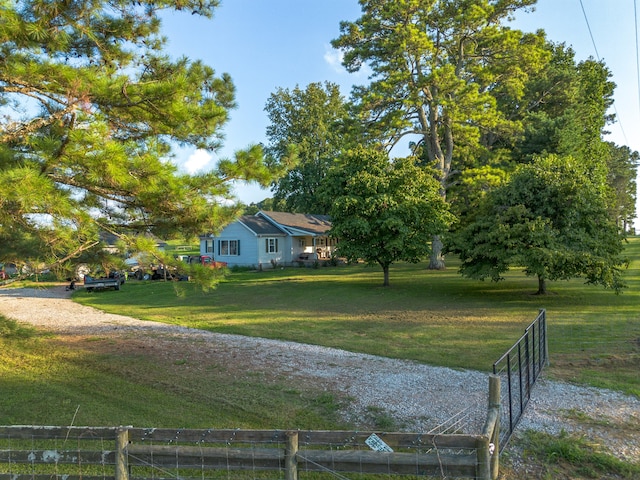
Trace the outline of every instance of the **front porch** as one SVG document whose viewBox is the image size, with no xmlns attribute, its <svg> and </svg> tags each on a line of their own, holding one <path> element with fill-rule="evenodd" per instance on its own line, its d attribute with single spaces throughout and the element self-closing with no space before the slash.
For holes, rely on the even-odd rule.
<svg viewBox="0 0 640 480">
<path fill-rule="evenodd" d="M 297 238 L 297 245 L 294 239 L 293 262 L 300 264 L 302 266 L 312 265 L 316 262 L 326 262 L 331 261 L 335 254 L 336 239 L 326 236 L 302 236 Z"/>
</svg>

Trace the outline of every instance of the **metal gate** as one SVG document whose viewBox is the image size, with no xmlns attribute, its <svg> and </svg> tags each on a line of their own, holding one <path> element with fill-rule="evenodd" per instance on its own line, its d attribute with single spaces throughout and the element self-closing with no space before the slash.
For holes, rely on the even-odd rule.
<svg viewBox="0 0 640 480">
<path fill-rule="evenodd" d="M 522 337 L 498 360 L 493 365 L 493 373 L 499 376 L 503 385 L 501 399 L 501 417 L 500 450 L 504 449 L 517 425 L 530 399 L 531 389 L 548 360 L 546 314 L 543 308 L 535 320 L 527 327 Z"/>
</svg>

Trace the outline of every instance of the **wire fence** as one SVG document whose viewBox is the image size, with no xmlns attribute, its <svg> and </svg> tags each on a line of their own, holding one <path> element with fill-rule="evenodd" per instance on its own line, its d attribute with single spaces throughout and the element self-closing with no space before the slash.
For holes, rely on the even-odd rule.
<svg viewBox="0 0 640 480">
<path fill-rule="evenodd" d="M 613 317 L 605 317 L 573 324 L 565 321 L 562 325 L 550 325 L 550 350 L 564 352 L 564 355 L 579 355 L 583 358 L 590 356 L 607 355 L 615 355 L 622 358 L 636 358 L 640 352 L 640 324 L 636 316 L 620 314 Z"/>
<path fill-rule="evenodd" d="M 500 448 L 504 449 L 522 416 L 531 396 L 531 389 L 548 361 L 547 331 L 546 314 L 545 310 L 541 310 L 535 320 L 528 326 L 520 339 L 499 359 L 493 364 L 493 373 L 500 377 L 504 386 L 501 396 L 501 415 Z"/>
<path fill-rule="evenodd" d="M 424 433 L 298 430 L 294 431 L 272 430 L 176 429 L 120 427 L 82 427 L 0 426 L 0 480 L 143 480 L 268 479 L 355 479 L 412 477 L 497 479 L 499 457 L 498 452 L 500 378 L 493 376 L 489 380 L 489 406 L 483 431 L 476 434 L 442 433 L 457 430 L 468 414 L 463 411 L 435 428 L 433 433 Z"/>
</svg>

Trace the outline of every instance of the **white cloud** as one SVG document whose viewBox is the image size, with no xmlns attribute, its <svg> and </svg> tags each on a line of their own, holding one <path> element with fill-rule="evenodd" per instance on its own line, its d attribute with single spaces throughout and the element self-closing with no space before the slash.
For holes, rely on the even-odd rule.
<svg viewBox="0 0 640 480">
<path fill-rule="evenodd" d="M 339 73 L 344 73 L 345 69 L 343 68 L 342 63 L 344 55 L 342 51 L 335 49 L 328 45 L 326 45 L 325 48 L 324 60 L 333 70 Z"/>
<path fill-rule="evenodd" d="M 203 169 L 213 161 L 213 157 L 210 153 L 205 150 L 201 149 L 197 149 L 189 156 L 184 165 L 189 174 L 193 174 Z"/>
<path fill-rule="evenodd" d="M 325 45 L 324 62 L 338 74 L 348 74 L 347 70 L 343 67 L 342 63 L 344 58 L 344 52 L 333 48 L 329 45 Z M 367 78 L 371 75 L 371 70 L 368 65 L 364 64 L 355 72 L 351 73 L 353 79 L 360 79 Z"/>
</svg>

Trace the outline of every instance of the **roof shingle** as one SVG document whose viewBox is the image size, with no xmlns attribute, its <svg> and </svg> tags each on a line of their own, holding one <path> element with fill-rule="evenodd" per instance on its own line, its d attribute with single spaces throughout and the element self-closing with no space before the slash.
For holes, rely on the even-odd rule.
<svg viewBox="0 0 640 480">
<path fill-rule="evenodd" d="M 282 230 L 264 218 L 259 216 L 251 215 L 247 215 L 240 217 L 238 221 L 248 227 L 252 231 L 258 235 L 279 235 L 286 234 Z"/>
<path fill-rule="evenodd" d="M 265 215 L 281 225 L 306 231 L 315 234 L 326 234 L 331 228 L 330 216 L 326 215 L 304 214 L 283 212 L 263 211 L 261 213 Z"/>
</svg>

